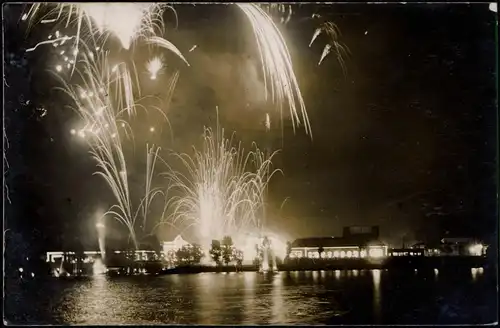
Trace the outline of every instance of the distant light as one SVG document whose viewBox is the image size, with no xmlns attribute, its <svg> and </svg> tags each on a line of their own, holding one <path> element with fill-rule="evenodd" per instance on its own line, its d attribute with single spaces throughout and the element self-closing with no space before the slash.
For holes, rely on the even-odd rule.
<svg viewBox="0 0 500 328">
<path fill-rule="evenodd" d="M 152 126 L 150 129 L 150 132 L 154 132 L 155 130 L 154 126 L 153 128 Z"/>
<path fill-rule="evenodd" d="M 100 47 L 96 47 L 95 50 L 98 51 L 100 50 Z"/>
<path fill-rule="evenodd" d="M 490 3 L 489 6 L 489 10 L 496 13 L 497 11 L 497 3 Z"/>
<path fill-rule="evenodd" d="M 78 133 L 79 137 L 84 138 L 85 138 L 85 135 L 84 130 L 80 130 Z"/>
<path fill-rule="evenodd" d="M 369 257 L 376 258 L 380 258 L 384 256 L 384 252 L 382 248 L 378 248 L 379 247 L 375 248 L 371 248 L 368 253 Z"/>
<path fill-rule="evenodd" d="M 125 123 L 122 122 L 121 125 L 123 127 L 125 127 Z"/>
<path fill-rule="evenodd" d="M 76 56 L 78 53 L 78 49 L 74 49 L 73 51 L 73 55 Z"/>
<path fill-rule="evenodd" d="M 117 68 L 118 70 L 118 65 L 114 65 L 112 68 L 112 72 L 116 72 Z"/>
<path fill-rule="evenodd" d="M 364 35 L 367 35 L 368 33 L 368 31 L 366 31 L 365 30 Z"/>
<path fill-rule="evenodd" d="M 32 272 L 31 275 L 33 277 L 36 275 Z"/>
<path fill-rule="evenodd" d="M 62 50 L 60 53 L 60 55 L 64 55 L 65 51 L 66 50 Z"/>
<path fill-rule="evenodd" d="M 59 30 L 58 32 L 57 30 L 55 33 L 56 38 L 59 38 L 60 34 Z"/>
<path fill-rule="evenodd" d="M 23 273 L 22 272 L 24 271 L 22 267 L 20 267 L 19 270 L 19 272 Z"/>
<path fill-rule="evenodd" d="M 112 136 L 110 137 L 115 138 L 116 137 L 116 133 L 114 133 L 110 135 Z"/>
<path fill-rule="evenodd" d="M 28 17 L 28 16 L 25 12 L 25 15 L 24 13 L 21 19 L 23 21 L 25 21 Z"/>
<path fill-rule="evenodd" d="M 73 136 L 74 135 L 76 134 L 76 130 L 75 129 L 71 129 L 70 132 Z"/>
<path fill-rule="evenodd" d="M 67 62 L 69 59 L 66 55 L 64 58 L 64 62 L 65 60 Z"/>
<path fill-rule="evenodd" d="M 105 228 L 105 225 L 103 223 L 99 222 L 96 224 L 96 228 Z"/>
<path fill-rule="evenodd" d="M 59 72 L 63 71 L 62 70 L 62 66 L 61 65 L 57 65 L 56 67 L 56 71 Z"/>
<path fill-rule="evenodd" d="M 52 35 L 50 35 L 49 34 L 48 39 L 52 39 Z"/>
<path fill-rule="evenodd" d="M 71 67 L 69 63 L 68 62 L 67 67 L 69 69 Z"/>
<path fill-rule="evenodd" d="M 481 244 L 474 244 L 469 247 L 469 251 L 470 255 L 477 256 L 481 256 L 483 254 L 483 250 L 484 246 Z"/>
</svg>

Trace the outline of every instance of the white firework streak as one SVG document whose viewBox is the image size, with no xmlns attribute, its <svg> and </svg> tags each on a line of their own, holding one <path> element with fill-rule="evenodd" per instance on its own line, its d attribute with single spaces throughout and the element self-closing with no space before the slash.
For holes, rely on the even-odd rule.
<svg viewBox="0 0 500 328">
<path fill-rule="evenodd" d="M 271 97 L 273 102 L 277 103 L 281 113 L 285 101 L 288 105 L 293 125 L 295 132 L 295 127 L 303 123 L 305 128 L 305 132 L 312 136 L 311 128 L 305 105 L 293 68 L 290 54 L 285 41 L 282 35 L 270 16 L 258 5 L 254 4 L 235 4 L 242 10 L 251 23 L 256 39 L 261 58 L 263 69 L 264 80 L 267 93 L 267 79 L 270 79 Z M 298 115 L 299 110 L 303 120 Z"/>
<path fill-rule="evenodd" d="M 190 66 L 188 62 L 182 54 L 178 48 L 169 41 L 161 37 L 155 36 L 154 36 L 147 39 L 146 38 L 146 42 L 152 45 L 156 45 L 160 47 L 164 48 L 172 52 L 185 62 L 187 66 Z"/>
<path fill-rule="evenodd" d="M 163 69 L 163 58 L 160 56 L 156 56 L 149 60 L 146 64 L 146 68 L 149 73 L 152 80 L 155 80 L 160 73 L 161 75 L 161 73 Z"/>
<path fill-rule="evenodd" d="M 162 31 L 164 26 L 162 18 L 162 13 L 165 8 L 174 9 L 170 6 L 159 3 L 151 3 L 141 2 L 139 3 L 79 3 L 69 4 L 63 3 L 53 4 L 37 3 L 32 5 L 27 13 L 23 16 L 24 20 L 29 20 L 31 24 L 36 24 L 35 19 L 43 6 L 49 6 L 54 8 L 44 17 L 51 17 L 57 13 L 57 17 L 50 19 L 41 19 L 40 23 L 45 24 L 50 23 L 54 23 L 65 20 L 67 26 L 72 23 L 76 23 L 77 27 L 77 40 L 84 39 L 82 35 L 82 24 L 87 25 L 90 34 L 94 34 L 94 29 L 106 38 L 110 35 L 113 35 L 119 39 L 123 48 L 129 49 L 132 43 L 141 36 L 145 37 L 155 35 L 157 31 Z"/>
<path fill-rule="evenodd" d="M 169 196 L 166 207 L 170 213 L 159 225 L 167 223 L 177 227 L 181 226 L 185 229 L 194 227 L 200 240 L 204 244 L 209 244 L 211 240 L 221 238 L 227 235 L 234 237 L 261 229 L 264 213 L 264 203 L 267 186 L 274 173 L 282 171 L 271 169 L 273 153 L 268 157 L 254 145 L 254 150 L 246 153 L 240 144 L 236 147 L 232 145 L 232 139 L 224 138 L 224 131 L 215 134 L 211 129 L 205 129 L 202 151 L 194 148 L 194 157 L 182 152 L 173 154 L 179 160 L 186 171 L 187 175 L 171 169 L 165 174 L 170 182 L 168 191 L 173 192 L 175 196 Z"/>
<path fill-rule="evenodd" d="M 320 27 L 316 29 L 309 44 L 309 48 L 322 33 L 326 34 L 328 38 L 328 42 L 325 46 L 319 61 L 318 66 L 322 63 L 325 58 L 331 53 L 332 49 L 334 49 L 338 61 L 343 71 L 344 75 L 346 75 L 347 71 L 346 63 L 344 58 L 349 55 L 349 49 L 339 41 L 340 35 L 341 37 L 340 31 L 334 23 L 330 22 L 324 22 Z"/>
<path fill-rule="evenodd" d="M 90 149 L 90 153 L 97 163 L 98 170 L 95 174 L 100 175 L 108 184 L 117 202 L 106 213 L 126 226 L 137 250 L 139 246 L 136 234 L 136 221 L 141 209 L 143 216 L 143 230 L 151 202 L 161 191 L 152 188 L 152 177 L 159 149 L 147 146 L 146 189 L 145 194 L 134 214 L 130 195 L 128 181 L 127 164 L 123 149 L 122 134 L 126 137 L 133 138 L 133 134 L 127 120 L 133 117 L 136 112 L 135 108 L 140 106 L 135 104 L 131 88 L 132 83 L 130 74 L 126 69 L 126 65 L 110 66 L 106 55 L 103 53 L 95 59 L 84 54 L 82 61 L 83 70 L 76 69 L 82 81 L 80 85 L 71 86 L 61 79 L 63 84 L 62 90 L 69 95 L 75 104 L 75 109 L 84 122 L 84 128 L 77 133 L 86 141 Z M 114 88 L 116 97 L 110 96 Z"/>
</svg>

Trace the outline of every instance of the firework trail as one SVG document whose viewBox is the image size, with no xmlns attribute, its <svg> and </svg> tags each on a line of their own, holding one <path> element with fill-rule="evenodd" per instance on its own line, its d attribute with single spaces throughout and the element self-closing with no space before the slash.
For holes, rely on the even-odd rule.
<svg viewBox="0 0 500 328">
<path fill-rule="evenodd" d="M 263 68 L 264 80 L 266 87 L 266 99 L 268 88 L 268 80 L 270 80 L 271 98 L 273 102 L 277 103 L 281 113 L 284 103 L 288 103 L 294 129 L 302 123 L 304 125 L 306 133 L 312 136 L 311 128 L 305 105 L 293 68 L 290 54 L 282 35 L 270 16 L 261 8 L 255 4 L 245 4 L 236 4 L 244 13 L 251 23 L 257 42 Z M 300 111 L 302 119 L 298 116 Z"/>
<path fill-rule="evenodd" d="M 267 10 L 271 15 L 280 17 L 280 23 L 283 24 L 287 24 L 290 20 L 293 14 L 292 5 L 288 4 L 278 4 L 274 3 L 272 4 L 262 4 L 261 6 L 262 8 Z"/>
<path fill-rule="evenodd" d="M 152 45 L 156 45 L 160 47 L 164 48 L 174 53 L 175 54 L 185 62 L 187 66 L 190 66 L 188 62 L 179 50 L 169 41 L 163 38 L 156 36 L 154 36 L 147 39 L 146 42 Z"/>
<path fill-rule="evenodd" d="M 180 162 L 188 175 L 171 169 L 165 174 L 171 183 L 167 189 L 175 195 L 169 198 L 166 207 L 171 212 L 161 224 L 167 222 L 174 226 L 182 226 L 186 229 L 194 227 L 202 243 L 207 246 L 214 239 L 220 239 L 225 235 L 235 236 L 251 232 L 261 228 L 266 188 L 271 178 L 278 170 L 272 170 L 272 158 L 275 153 L 267 156 L 254 145 L 254 150 L 246 153 L 239 143 L 238 147 L 233 146 L 233 139 L 224 138 L 224 130 L 214 133 L 212 129 L 206 129 L 203 138 L 203 146 L 201 150 L 194 149 L 194 157 L 184 153 L 174 155 Z"/>
<path fill-rule="evenodd" d="M 44 6 L 50 6 L 54 8 L 39 22 L 43 24 L 53 23 L 65 20 L 67 26 L 72 23 L 76 23 L 78 27 L 76 39 L 83 39 L 82 30 L 82 25 L 86 24 L 90 33 L 94 35 L 94 28 L 101 34 L 106 36 L 113 35 L 119 39 L 123 48 L 129 49 L 134 40 L 142 36 L 146 36 L 155 35 L 155 30 L 163 30 L 163 26 L 162 13 L 164 8 L 172 8 L 163 4 L 153 3 L 80 3 L 68 4 L 64 3 L 54 4 L 36 3 L 31 6 L 28 12 L 23 15 L 22 20 L 29 20 L 31 24 L 36 24 L 35 19 Z M 51 19 L 45 19 L 45 17 L 51 17 L 57 14 L 57 16 Z"/>
<path fill-rule="evenodd" d="M 309 48 L 323 32 L 328 38 L 328 42 L 325 46 L 319 61 L 318 66 L 322 63 L 325 58 L 334 50 L 334 51 L 339 62 L 345 75 L 347 71 L 344 57 L 348 56 L 349 52 L 348 48 L 344 45 L 339 42 L 340 35 L 340 31 L 334 23 L 330 22 L 324 22 L 320 27 L 316 29 L 309 44 Z"/>
<path fill-rule="evenodd" d="M 91 58 L 87 54 L 83 54 L 81 62 L 83 69 L 76 71 L 82 81 L 80 85 L 72 86 L 62 79 L 63 87 L 61 88 L 72 100 L 75 104 L 74 110 L 78 113 L 84 123 L 84 127 L 78 131 L 78 135 L 85 140 L 90 149 L 90 153 L 97 163 L 98 170 L 95 174 L 100 175 L 108 184 L 117 202 L 106 213 L 126 226 L 137 250 L 139 245 L 136 234 L 136 222 L 141 209 L 143 216 L 143 230 L 145 227 L 146 219 L 151 202 L 160 191 L 152 188 L 152 178 L 159 149 L 154 147 L 147 147 L 147 161 L 145 195 L 134 214 L 129 190 L 127 164 L 123 149 L 122 136 L 130 137 L 132 133 L 127 120 L 135 115 L 137 106 L 130 87 L 132 83 L 130 74 L 124 65 L 116 65 L 112 67 L 109 63 L 105 52 Z M 76 130 L 71 130 L 74 135 Z"/>
<path fill-rule="evenodd" d="M 75 38 L 75 57 L 79 50 L 80 41 L 92 41 L 98 45 L 97 50 L 103 46 L 110 35 L 114 36 L 120 40 L 121 46 L 125 49 L 130 49 L 133 42 L 141 38 L 146 39 L 147 43 L 157 45 L 173 52 L 189 65 L 179 50 L 168 41 L 157 35 L 162 34 L 164 27 L 162 16 L 164 9 L 171 9 L 178 19 L 175 10 L 169 5 L 158 3 L 106 3 L 52 4 L 36 3 L 31 6 L 27 13 L 23 15 L 22 20 L 28 20 L 31 26 L 38 23 L 45 24 L 66 21 L 65 26 L 67 27 L 71 24 L 76 24 L 77 31 L 75 36 L 65 38 L 61 43 L 67 41 L 67 38 Z M 44 17 L 56 15 L 56 18 L 36 20 L 44 6 L 53 6 L 52 10 Z M 39 43 L 28 51 L 34 51 L 38 46 L 46 44 L 59 44 L 57 40 L 48 40 Z"/>
</svg>

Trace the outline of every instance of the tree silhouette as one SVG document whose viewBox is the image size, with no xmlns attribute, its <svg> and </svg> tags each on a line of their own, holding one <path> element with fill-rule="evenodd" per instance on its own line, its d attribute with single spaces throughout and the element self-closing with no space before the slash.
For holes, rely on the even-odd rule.
<svg viewBox="0 0 500 328">
<path fill-rule="evenodd" d="M 220 241 L 216 240 L 213 240 L 211 246 L 209 253 L 213 261 L 219 266 L 221 263 L 221 259 L 222 251 Z"/>
<path fill-rule="evenodd" d="M 286 244 L 286 258 L 289 258 L 292 250 L 292 246 L 291 242 L 288 241 Z"/>
<path fill-rule="evenodd" d="M 233 242 L 231 237 L 229 236 L 225 236 L 222 241 L 222 259 L 225 265 L 227 266 L 233 259 Z"/>
</svg>

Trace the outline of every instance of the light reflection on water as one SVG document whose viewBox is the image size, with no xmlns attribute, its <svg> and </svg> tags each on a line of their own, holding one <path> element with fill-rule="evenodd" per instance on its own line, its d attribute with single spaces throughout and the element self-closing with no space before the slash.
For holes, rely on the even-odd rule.
<svg viewBox="0 0 500 328">
<path fill-rule="evenodd" d="M 380 322 L 381 312 L 381 292 L 380 288 L 381 276 L 381 270 L 375 269 L 376 270 L 372 270 L 373 282 L 373 308 L 374 316 L 376 320 L 376 322 Z"/>
<path fill-rule="evenodd" d="M 46 309 L 41 308 L 36 310 L 50 314 L 52 323 L 85 324 L 256 324 L 325 324 L 395 322 L 393 318 L 411 318 L 416 304 L 406 304 L 409 295 L 423 307 L 434 303 L 439 291 L 446 293 L 438 282 L 443 279 L 441 272 L 438 279 L 432 279 L 433 271 L 429 272 L 429 279 L 413 273 L 402 275 L 379 270 L 343 271 L 331 271 L 299 272 L 281 272 L 277 274 L 239 273 L 208 273 L 188 275 L 121 277 L 112 278 L 101 276 L 81 281 L 66 281 L 56 280 L 50 283 L 57 285 L 60 296 L 45 294 L 50 300 L 39 303 L 50 304 Z M 469 298 L 473 292 L 481 292 L 479 286 L 483 271 L 476 269 L 474 276 L 474 289 L 466 293 Z M 473 280 L 470 275 L 455 286 L 465 285 Z"/>
</svg>

